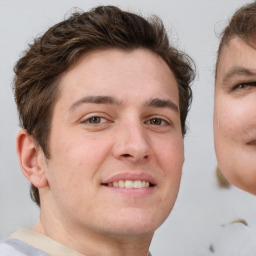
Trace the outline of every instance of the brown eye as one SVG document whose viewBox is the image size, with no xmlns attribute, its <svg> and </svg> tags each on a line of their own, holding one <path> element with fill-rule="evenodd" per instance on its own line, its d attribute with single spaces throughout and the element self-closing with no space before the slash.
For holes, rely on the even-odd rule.
<svg viewBox="0 0 256 256">
<path fill-rule="evenodd" d="M 163 122 L 163 120 L 159 118 L 152 118 L 154 119 L 150 119 L 149 123 L 153 125 L 161 125 Z"/>
<path fill-rule="evenodd" d="M 88 121 L 88 122 L 93 124 L 97 124 L 101 123 L 102 119 L 101 117 L 91 117 L 93 118 L 89 118 Z"/>
</svg>

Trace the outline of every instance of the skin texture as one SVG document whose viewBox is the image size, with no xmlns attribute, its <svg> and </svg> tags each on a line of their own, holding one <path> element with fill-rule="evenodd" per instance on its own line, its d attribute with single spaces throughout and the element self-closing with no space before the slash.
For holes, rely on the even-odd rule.
<svg viewBox="0 0 256 256">
<path fill-rule="evenodd" d="M 172 210 L 178 192 L 184 158 L 183 138 L 180 124 L 178 90 L 176 80 L 166 63 L 158 56 L 148 51 L 140 49 L 129 52 L 118 50 L 105 50 L 91 52 L 82 57 L 77 64 L 61 76 L 59 85 L 62 90 L 54 108 L 49 141 L 50 159 L 46 160 L 41 150 L 24 130 L 18 134 L 18 153 L 24 175 L 39 189 L 41 201 L 41 214 L 35 230 L 52 238 L 86 255 L 146 255 L 154 232 L 163 222 Z M 121 189 L 105 186 L 111 181 L 124 178 L 135 180 L 148 180 L 155 186 L 142 189 Z"/>
<path fill-rule="evenodd" d="M 237 37 L 233 37 L 222 49 L 218 63 L 215 90 L 215 107 L 214 122 L 215 146 L 218 162 L 221 170 L 228 180 L 236 186 L 255 195 L 256 193 L 256 103 L 256 50 Z"/>
</svg>

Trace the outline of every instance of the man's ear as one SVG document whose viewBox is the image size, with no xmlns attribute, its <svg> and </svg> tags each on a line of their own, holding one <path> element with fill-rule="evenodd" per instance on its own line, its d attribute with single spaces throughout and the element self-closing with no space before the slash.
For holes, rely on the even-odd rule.
<svg viewBox="0 0 256 256">
<path fill-rule="evenodd" d="M 46 166 L 45 161 L 45 157 L 43 151 L 40 147 L 36 142 L 32 136 L 28 134 L 26 130 L 22 129 L 24 130 L 20 130 L 17 136 L 17 153 L 21 169 L 24 175 L 35 187 L 40 188 L 47 186 L 48 184 L 45 171 Z"/>
</svg>

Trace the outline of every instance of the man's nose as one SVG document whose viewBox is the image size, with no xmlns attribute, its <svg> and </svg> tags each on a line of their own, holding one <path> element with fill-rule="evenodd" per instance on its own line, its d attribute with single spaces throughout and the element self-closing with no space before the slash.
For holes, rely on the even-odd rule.
<svg viewBox="0 0 256 256">
<path fill-rule="evenodd" d="M 149 159 L 151 150 L 149 143 L 150 143 L 149 138 L 148 138 L 146 129 L 141 123 L 137 121 L 136 123 L 128 124 L 122 124 L 122 126 L 118 128 L 118 130 L 116 134 L 115 141 L 113 147 L 113 155 L 117 158 L 121 160 L 128 160 L 134 162 L 140 161 L 142 160 Z"/>
</svg>

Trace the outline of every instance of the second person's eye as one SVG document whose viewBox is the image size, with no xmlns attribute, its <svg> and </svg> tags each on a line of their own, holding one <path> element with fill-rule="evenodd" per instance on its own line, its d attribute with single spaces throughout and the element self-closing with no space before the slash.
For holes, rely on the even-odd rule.
<svg viewBox="0 0 256 256">
<path fill-rule="evenodd" d="M 241 83 L 235 86 L 234 88 L 235 90 L 238 89 L 238 90 L 241 89 L 250 88 L 248 87 L 256 86 L 256 82 L 249 82 L 245 83 Z"/>
</svg>

